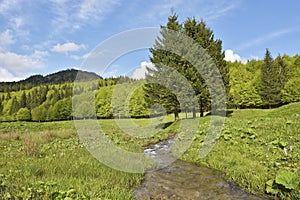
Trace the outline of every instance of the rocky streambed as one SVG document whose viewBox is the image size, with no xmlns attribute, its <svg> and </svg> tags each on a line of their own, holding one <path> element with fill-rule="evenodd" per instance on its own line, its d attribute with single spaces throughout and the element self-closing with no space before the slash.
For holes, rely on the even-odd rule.
<svg viewBox="0 0 300 200">
<path fill-rule="evenodd" d="M 223 178 L 223 174 L 217 171 L 204 167 L 198 166 L 194 164 L 178 160 L 169 164 L 173 158 L 170 152 L 170 147 L 172 143 L 172 139 L 164 141 L 157 144 L 151 145 L 144 149 L 145 154 L 153 158 L 158 164 L 158 169 L 150 169 L 145 175 L 145 179 L 141 186 L 136 189 L 135 194 L 135 200 L 174 199 L 178 200 L 209 199 L 216 200 L 214 199 L 235 200 L 240 199 L 259 200 L 266 199 L 266 198 L 250 194 L 242 190 L 234 183 L 226 182 Z"/>
</svg>

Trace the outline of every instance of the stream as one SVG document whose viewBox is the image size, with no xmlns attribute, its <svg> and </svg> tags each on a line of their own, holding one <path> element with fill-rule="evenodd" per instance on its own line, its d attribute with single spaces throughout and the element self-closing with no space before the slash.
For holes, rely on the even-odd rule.
<svg viewBox="0 0 300 200">
<path fill-rule="evenodd" d="M 241 189 L 235 184 L 230 182 L 226 182 L 223 178 L 223 174 L 219 172 L 202 166 L 198 166 L 192 163 L 177 160 L 169 165 L 166 163 L 170 163 L 170 159 L 174 159 L 169 150 L 173 140 L 167 140 L 156 144 L 148 146 L 144 150 L 145 154 L 154 159 L 159 165 L 159 169 L 156 170 L 152 169 L 146 173 L 143 183 L 135 191 L 135 200 L 156 200 L 161 199 L 165 200 L 169 199 L 176 200 L 211 199 L 213 200 L 217 199 L 232 200 L 240 199 L 259 200 L 266 199 L 266 198 L 247 193 Z"/>
</svg>

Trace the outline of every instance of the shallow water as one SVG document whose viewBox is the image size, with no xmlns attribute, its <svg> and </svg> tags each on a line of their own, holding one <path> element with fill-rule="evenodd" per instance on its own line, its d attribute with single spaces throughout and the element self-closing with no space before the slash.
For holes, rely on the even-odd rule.
<svg viewBox="0 0 300 200">
<path fill-rule="evenodd" d="M 136 189 L 135 194 L 135 200 L 144 200 L 167 199 L 180 200 L 184 199 L 188 200 L 197 199 L 219 199 L 234 200 L 238 199 L 261 200 L 266 198 L 253 195 L 245 192 L 238 188 L 236 184 L 227 182 L 221 177 L 223 176 L 220 172 L 204 167 L 195 165 L 195 164 L 177 160 L 169 165 L 167 164 L 174 159 L 169 152 L 169 148 L 173 140 L 168 140 L 148 147 L 144 150 L 145 154 L 151 157 L 159 163 L 161 169 L 155 170 L 153 169 L 146 173 L 144 181 L 141 186 Z"/>
</svg>

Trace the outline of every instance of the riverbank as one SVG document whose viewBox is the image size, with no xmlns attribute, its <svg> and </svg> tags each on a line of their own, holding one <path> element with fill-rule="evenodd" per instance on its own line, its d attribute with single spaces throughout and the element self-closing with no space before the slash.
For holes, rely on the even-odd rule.
<svg viewBox="0 0 300 200">
<path fill-rule="evenodd" d="M 234 110 L 232 114 L 226 118 L 225 126 L 219 139 L 210 153 L 203 159 L 199 158 L 200 149 L 204 140 L 210 117 L 204 117 L 200 122 L 199 130 L 193 138 L 193 142 L 189 149 L 181 157 L 182 160 L 191 162 L 224 172 L 227 180 L 237 183 L 244 189 L 249 192 L 257 194 L 267 194 L 272 197 L 286 199 L 300 199 L 299 177 L 300 165 L 300 148 L 300 103 L 294 103 L 278 108 L 270 110 L 249 109 L 241 110 Z M 190 123 L 193 123 L 193 119 L 190 119 Z"/>
<path fill-rule="evenodd" d="M 147 171 L 143 182 L 135 191 L 135 200 L 149 200 L 170 199 L 191 200 L 200 199 L 204 200 L 217 199 L 236 200 L 236 199 L 259 200 L 266 200 L 267 198 L 247 193 L 241 189 L 234 183 L 226 182 L 223 175 L 220 171 L 210 169 L 203 166 L 198 166 L 194 163 L 177 160 L 172 156 L 172 146 L 174 142 L 174 139 L 169 139 L 149 146 L 144 149 L 145 154 L 155 160 L 159 164 L 154 168 L 152 168 Z"/>
<path fill-rule="evenodd" d="M 299 183 L 300 159 L 300 103 L 294 103 L 280 108 L 269 110 L 234 110 L 232 114 L 227 117 L 223 131 L 210 153 L 203 159 L 199 159 L 199 151 L 210 123 L 211 116 L 194 119 L 184 119 L 172 124 L 172 116 L 167 120 L 161 121 L 161 128 L 165 128 L 159 134 L 153 135 L 148 134 L 144 139 L 127 133 L 141 134 L 142 128 L 133 129 L 128 125 L 131 119 L 121 119 L 118 124 L 113 120 L 103 120 L 99 121 L 108 138 L 114 142 L 117 146 L 130 151 L 142 153 L 144 147 L 172 137 L 177 133 L 182 139 L 184 134 L 189 134 L 188 128 L 178 132 L 181 122 L 185 120 L 187 127 L 193 127 L 200 119 L 200 126 L 193 138 L 193 142 L 180 159 L 209 167 L 223 172 L 227 181 L 237 183 L 246 191 L 257 194 L 267 194 L 272 197 L 280 197 L 284 199 L 300 199 Z M 78 139 L 77 131 L 73 121 L 60 121 L 58 122 L 22 122 L 0 123 L 0 199 L 23 198 L 57 199 L 65 197 L 85 199 L 96 198 L 105 199 L 134 199 L 134 189 L 141 185 L 144 178 L 144 174 L 131 174 L 111 169 L 98 161 L 85 149 L 83 144 Z M 149 119 L 138 119 L 133 122 L 143 127 L 149 125 Z"/>
</svg>

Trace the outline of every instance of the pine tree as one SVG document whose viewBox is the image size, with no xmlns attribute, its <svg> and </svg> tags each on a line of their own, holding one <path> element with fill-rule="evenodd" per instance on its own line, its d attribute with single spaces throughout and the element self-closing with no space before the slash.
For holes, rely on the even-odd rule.
<svg viewBox="0 0 300 200">
<path fill-rule="evenodd" d="M 20 105 L 18 101 L 17 100 L 16 96 L 14 96 L 12 100 L 12 102 L 9 114 L 11 115 L 15 113 L 20 109 Z"/>
<path fill-rule="evenodd" d="M 281 85 L 281 81 L 282 83 L 280 72 L 280 68 L 284 67 L 285 68 L 284 66 L 280 66 L 274 62 L 274 61 L 269 50 L 267 48 L 266 50 L 264 61 L 264 64 L 262 65 L 261 72 L 261 81 L 260 94 L 264 105 L 268 107 L 269 108 L 271 108 L 280 104 L 281 102 L 281 90 L 283 89 Z"/>
<path fill-rule="evenodd" d="M 32 100 L 31 93 L 28 93 L 26 100 L 26 105 L 29 110 L 31 110 L 33 108 L 32 105 Z"/>
<path fill-rule="evenodd" d="M 164 50 L 163 46 L 168 44 L 168 42 L 172 42 L 172 38 L 171 38 L 168 30 L 177 31 L 182 31 L 182 25 L 178 21 L 178 17 L 174 14 L 168 18 L 167 26 L 161 26 L 161 32 L 162 38 L 158 38 L 155 43 L 154 47 L 150 49 L 151 54 L 152 52 L 151 62 L 155 64 L 155 69 L 148 68 L 148 74 L 146 78 L 148 82 L 145 87 L 146 99 L 149 105 L 161 104 L 165 109 L 168 113 L 173 112 L 174 114 L 175 120 L 179 119 L 179 112 L 180 106 L 175 94 L 167 88 L 172 85 L 172 78 L 165 66 L 171 67 L 175 67 L 177 63 L 176 55 L 169 51 Z"/>
<path fill-rule="evenodd" d="M 2 115 L 3 111 L 3 104 L 4 103 L 0 102 L 0 115 Z"/>
<path fill-rule="evenodd" d="M 225 56 L 222 50 L 222 42 L 219 40 L 215 40 L 213 33 L 206 25 L 203 21 L 199 22 L 194 19 L 188 19 L 182 26 L 177 20 L 177 15 L 174 14 L 168 18 L 167 26 L 161 26 L 161 37 L 156 40 L 154 47 L 149 50 L 152 53 L 151 62 L 155 64 L 155 69 L 148 69 L 148 74 L 147 79 L 155 77 L 162 76 L 165 72 L 164 83 L 175 89 L 177 97 L 180 96 L 185 96 L 184 94 L 188 89 L 185 84 L 181 84 L 181 87 L 174 88 L 176 80 L 174 80 L 175 74 L 172 79 L 170 70 L 166 70 L 164 66 L 167 66 L 181 74 L 188 82 L 188 84 L 198 98 L 198 104 L 193 98 L 182 98 L 185 105 L 183 109 L 187 109 L 187 106 L 192 108 L 195 112 L 195 108 L 199 106 L 201 115 L 203 116 L 204 109 L 210 106 L 210 100 L 209 91 L 204 79 L 201 75 L 206 75 L 206 77 L 216 77 L 215 71 L 211 67 L 212 61 L 216 65 L 222 77 L 227 92 L 229 92 L 229 71 L 224 58 Z M 160 94 L 165 91 L 155 85 L 152 89 L 147 86 L 146 92 L 150 97 L 156 95 L 156 98 L 163 98 L 167 101 L 163 104 L 168 108 L 173 107 L 173 111 L 176 119 L 176 112 L 178 112 L 180 108 L 174 97 L 169 93 L 168 98 L 166 98 L 166 94 Z M 199 66 L 204 71 L 199 72 Z M 211 59 L 207 58 L 205 54 L 209 55 Z M 224 100 L 224 97 L 220 97 L 219 100 Z M 193 66 L 196 62 L 197 68 Z M 188 102 L 194 102 L 196 103 L 189 104 Z M 193 45 L 196 41 L 197 45 Z M 203 49 L 205 49 L 207 53 L 205 53 Z M 186 39 L 188 35 L 189 39 Z M 192 61 L 195 63 L 190 63 Z"/>
<path fill-rule="evenodd" d="M 286 82 L 287 84 L 288 79 L 287 74 L 288 72 L 287 65 L 283 59 L 282 56 L 279 55 L 275 60 L 275 62 L 277 66 L 278 70 L 279 82 L 280 91 L 281 91 L 284 89 Z"/>
<path fill-rule="evenodd" d="M 20 108 L 24 108 L 27 107 L 27 103 L 26 105 L 27 101 L 26 94 L 24 90 L 21 96 L 20 103 Z"/>
</svg>

